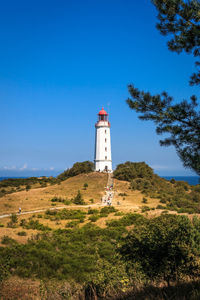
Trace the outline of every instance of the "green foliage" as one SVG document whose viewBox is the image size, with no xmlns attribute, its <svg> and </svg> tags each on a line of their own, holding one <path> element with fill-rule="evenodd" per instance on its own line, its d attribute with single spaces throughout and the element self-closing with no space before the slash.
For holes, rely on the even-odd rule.
<svg viewBox="0 0 200 300">
<path fill-rule="evenodd" d="M 79 210 L 71 210 L 64 209 L 60 210 L 47 210 L 45 213 L 45 218 L 49 219 L 53 221 L 62 220 L 73 220 L 78 219 L 82 221 L 80 222 L 83 222 L 85 218 L 86 212 Z"/>
<path fill-rule="evenodd" d="M 143 213 L 151 210 L 150 209 L 148 206 L 142 206 L 141 209 L 142 214 Z"/>
<path fill-rule="evenodd" d="M 117 211 L 114 206 L 107 206 L 103 207 L 100 211 L 100 214 L 106 213 L 107 214 L 114 213 L 112 212 L 117 212 Z"/>
<path fill-rule="evenodd" d="M 159 22 L 157 25 L 158 30 L 164 35 L 170 35 L 170 40 L 168 40 L 168 46 L 169 50 L 179 53 L 183 51 L 187 53 L 192 53 L 194 57 L 200 57 L 199 27 L 199 23 L 200 19 L 199 15 L 200 7 L 200 2 L 196 0 L 185 1 L 181 0 L 152 0 L 158 11 L 158 18 Z M 190 83 L 193 84 L 200 84 L 200 70 L 196 71 L 198 72 L 192 75 Z M 199 67 L 199 62 L 196 62 L 196 66 Z"/>
<path fill-rule="evenodd" d="M 84 183 L 83 188 L 86 190 L 88 186 L 88 183 Z"/>
<path fill-rule="evenodd" d="M 10 222 L 7 223 L 7 227 L 14 228 L 16 228 L 17 227 L 18 219 L 17 215 L 13 213 L 12 215 L 11 213 Z"/>
<path fill-rule="evenodd" d="M 169 134 L 169 136 L 160 142 L 161 146 L 168 146 L 173 145 L 184 166 L 191 169 L 200 175 L 200 149 L 199 145 L 200 135 L 200 117 L 197 97 L 192 95 L 188 101 L 184 100 L 178 103 L 177 101 L 173 103 L 173 98 L 164 92 L 160 95 L 152 95 L 148 92 L 141 91 L 134 87 L 134 85 L 129 85 L 128 87 L 131 98 L 127 99 L 127 105 L 141 115 L 138 117 L 142 120 L 152 120 L 156 125 L 156 130 L 157 134 Z M 196 64 L 198 71 L 192 75 L 190 83 L 200 85 L 200 63 L 199 59 L 200 53 L 200 46 L 199 33 L 200 29 L 199 20 L 200 2 L 197 0 L 183 1 L 185 0 L 152 0 L 158 11 L 158 22 L 157 27 L 163 35 L 169 35 L 168 46 L 169 50 L 179 53 L 183 51 L 194 54 L 192 55 L 199 58 Z"/>
<path fill-rule="evenodd" d="M 106 222 L 106 224 L 109 228 L 112 227 L 126 227 L 126 226 L 142 224 L 146 222 L 146 220 L 142 215 L 138 214 L 135 214 L 129 213 L 125 215 L 120 219 L 116 220 L 111 220 Z"/>
<path fill-rule="evenodd" d="M 119 193 L 118 196 L 120 196 L 124 197 L 125 196 L 129 196 L 125 193 Z"/>
<path fill-rule="evenodd" d="M 79 189 L 77 193 L 77 194 L 73 199 L 73 203 L 77 205 L 85 205 L 85 203 L 82 197 L 82 195 Z"/>
<path fill-rule="evenodd" d="M 122 180 L 126 180 L 130 181 L 130 188 L 134 190 L 139 190 L 146 196 L 153 198 L 159 198 L 161 203 L 165 203 L 169 210 L 174 210 L 179 212 L 194 213 L 200 213 L 200 188 L 197 186 L 190 186 L 187 182 L 181 181 L 176 181 L 172 183 L 164 179 L 153 173 L 153 171 L 147 165 L 143 165 L 143 178 L 135 178 L 134 166 L 134 165 L 138 163 L 132 163 L 128 162 L 130 163 L 121 164 L 117 170 L 117 178 Z"/>
<path fill-rule="evenodd" d="M 120 249 L 120 252 L 124 260 L 130 263 L 139 263 L 143 271 L 149 278 L 153 279 L 165 280 L 168 284 L 172 281 L 178 280 L 184 276 L 197 276 L 199 268 L 200 242 L 200 235 L 199 231 L 200 221 L 197 217 L 191 222 L 186 216 L 166 215 L 162 215 L 159 217 L 149 221 L 141 225 L 134 227 L 133 231 L 129 233 Z"/>
<path fill-rule="evenodd" d="M 147 198 L 143 197 L 142 202 L 143 203 L 147 203 L 148 202 Z"/>
<path fill-rule="evenodd" d="M 129 162 L 125 162 L 127 163 L 117 165 L 116 169 L 113 173 L 114 178 L 121 180 L 131 181 L 132 179 L 139 178 L 149 178 L 153 175 L 153 171 L 147 164 L 143 162 L 137 163 Z"/>
<path fill-rule="evenodd" d="M 93 209 L 89 208 L 88 211 L 89 216 L 91 214 L 98 214 L 99 211 L 97 209 Z"/>
<path fill-rule="evenodd" d="M 92 162 L 88 161 L 83 161 L 85 162 L 78 162 L 74 164 L 72 168 L 68 169 L 59 175 L 58 176 L 57 178 L 61 180 L 65 180 L 71 177 L 84 173 L 88 173 L 93 172 L 94 168 L 94 164 Z"/>
<path fill-rule="evenodd" d="M 26 189 L 27 191 L 33 186 L 31 185 L 40 184 L 40 186 L 41 186 L 45 184 L 46 187 L 47 183 L 51 184 L 56 184 L 58 181 L 58 179 L 51 177 L 39 177 L 41 178 L 35 177 L 30 177 L 28 178 L 14 178 L 6 179 L 2 181 L 0 181 L 0 197 L 10 193 Z M 13 188 L 15 187 L 16 189 Z"/>
<path fill-rule="evenodd" d="M 27 223 L 27 221 L 24 221 L 22 227 L 26 229 L 33 229 L 43 231 L 47 231 L 51 230 L 51 228 L 40 223 L 39 222 L 38 220 L 34 220 L 30 219 Z"/>
<path fill-rule="evenodd" d="M 100 217 L 99 215 L 95 214 L 91 215 L 88 219 L 89 220 L 92 222 L 96 222 Z"/>
<path fill-rule="evenodd" d="M 72 202 L 73 201 L 64 198 L 58 197 L 53 197 L 51 200 L 51 202 L 56 203 L 54 202 L 63 203 L 66 205 L 70 205 Z"/>
<path fill-rule="evenodd" d="M 28 234 L 24 231 L 21 231 L 17 233 L 19 236 L 26 236 Z"/>
</svg>

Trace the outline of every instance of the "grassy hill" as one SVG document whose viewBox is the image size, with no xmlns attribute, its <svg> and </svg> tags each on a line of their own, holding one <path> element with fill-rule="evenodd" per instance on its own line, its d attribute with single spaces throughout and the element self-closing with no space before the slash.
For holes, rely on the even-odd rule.
<svg viewBox="0 0 200 300">
<path fill-rule="evenodd" d="M 198 217 L 200 186 L 192 187 L 183 182 L 167 181 L 154 174 L 152 169 L 144 163 L 128 163 L 119 165 L 114 173 L 114 199 L 111 207 L 101 207 L 101 198 L 105 193 L 108 175 L 96 172 L 84 173 L 60 180 L 43 187 L 31 185 L 29 189 L 3 195 L 0 199 L 0 213 L 16 212 L 22 206 L 22 212 L 43 209 L 43 211 L 24 215 L 14 215 L 0 220 L 0 299 L 65 299 L 69 298 L 74 299 L 158 299 L 170 298 L 183 300 L 187 289 L 199 297 L 199 288 L 198 275 L 200 256 L 200 220 L 191 213 L 195 213 Z M 77 194 L 79 189 L 83 199 L 88 206 L 75 205 L 70 199 L 74 198 Z M 177 282 L 178 275 L 184 285 L 177 285 L 177 291 L 166 287 L 166 282 L 172 280 L 174 288 Z M 190 218 L 183 216 L 183 212 L 190 213 Z M 68 171 L 63 175 L 68 177 L 70 172 Z M 157 257 L 161 258 L 158 265 Z M 150 260 L 155 261 L 148 265 Z M 176 264 L 180 264 L 179 270 Z M 195 282 L 190 281 L 195 278 Z"/>
<path fill-rule="evenodd" d="M 23 211 L 27 211 L 37 209 L 48 208 L 52 206 L 51 199 L 55 197 L 59 198 L 60 197 L 64 199 L 70 199 L 76 196 L 78 190 L 80 190 L 86 203 L 92 203 L 88 200 L 93 199 L 94 203 L 99 202 L 101 198 L 104 193 L 105 187 L 107 183 L 107 174 L 97 173 L 91 173 L 87 174 L 81 174 L 67 179 L 56 184 L 41 188 L 32 188 L 27 191 L 23 191 L 15 192 L 11 194 L 7 194 L 0 198 L 0 208 L 1 214 L 17 212 L 20 206 Z M 88 187 L 84 190 L 84 184 L 87 183 Z M 62 205 L 62 203 L 56 203 L 55 201 L 54 205 Z"/>
</svg>

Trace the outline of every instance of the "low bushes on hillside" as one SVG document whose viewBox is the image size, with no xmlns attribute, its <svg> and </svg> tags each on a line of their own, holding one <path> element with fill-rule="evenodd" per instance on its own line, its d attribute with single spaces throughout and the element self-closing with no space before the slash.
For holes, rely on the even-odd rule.
<svg viewBox="0 0 200 300">
<path fill-rule="evenodd" d="M 178 212 L 193 213 L 200 213 L 200 190 L 199 186 L 191 186 L 186 182 L 173 180 L 171 182 L 164 179 L 153 173 L 153 170 L 149 166 L 144 163 L 138 163 L 126 162 L 126 163 L 118 165 L 114 173 L 114 177 L 120 180 L 125 180 L 130 182 L 130 188 L 133 190 L 139 190 L 146 196 L 153 198 L 158 198 L 162 204 L 165 204 L 166 208 L 170 210 L 174 210 Z"/>
<path fill-rule="evenodd" d="M 65 171 L 59 175 L 56 177 L 61 180 L 65 180 L 71 177 L 84 173 L 89 173 L 94 171 L 94 164 L 92 162 L 88 161 L 83 161 L 85 162 L 78 162 L 73 165 L 72 168 L 70 168 Z"/>
</svg>

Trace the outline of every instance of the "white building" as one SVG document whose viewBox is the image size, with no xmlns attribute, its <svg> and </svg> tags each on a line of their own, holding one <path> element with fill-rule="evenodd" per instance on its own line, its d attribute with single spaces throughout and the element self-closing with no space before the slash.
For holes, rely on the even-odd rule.
<svg viewBox="0 0 200 300">
<path fill-rule="evenodd" d="M 112 172 L 112 168 L 111 147 L 110 126 L 110 124 L 108 120 L 108 115 L 106 111 L 102 108 L 102 109 L 98 114 L 98 120 L 96 124 L 95 125 L 96 130 L 95 145 L 95 155 L 94 159 L 95 167 L 95 171 L 99 171 L 101 172 L 105 171 L 108 172 Z"/>
</svg>

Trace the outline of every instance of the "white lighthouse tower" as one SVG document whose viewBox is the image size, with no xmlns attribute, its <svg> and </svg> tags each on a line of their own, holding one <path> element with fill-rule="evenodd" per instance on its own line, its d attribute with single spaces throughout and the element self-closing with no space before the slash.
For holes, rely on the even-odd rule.
<svg viewBox="0 0 200 300">
<path fill-rule="evenodd" d="M 95 147 L 95 155 L 94 159 L 95 167 L 95 171 L 99 171 L 101 172 L 105 171 L 108 172 L 112 172 L 112 168 L 111 149 L 110 126 L 110 124 L 108 120 L 108 115 L 106 111 L 102 108 L 102 109 L 98 114 L 98 120 L 96 124 L 95 125 L 96 130 Z"/>
</svg>

